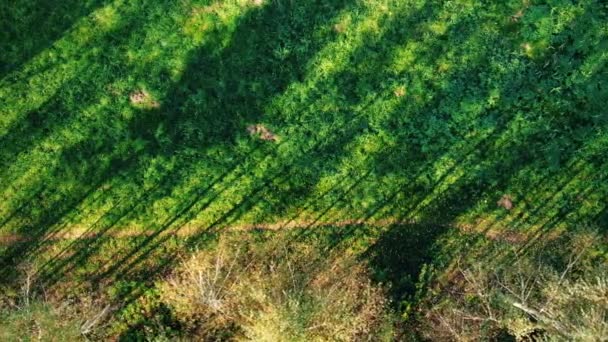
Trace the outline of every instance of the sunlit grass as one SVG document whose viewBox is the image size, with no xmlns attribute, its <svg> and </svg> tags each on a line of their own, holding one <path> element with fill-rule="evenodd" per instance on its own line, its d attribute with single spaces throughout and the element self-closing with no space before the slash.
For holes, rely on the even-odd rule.
<svg viewBox="0 0 608 342">
<path fill-rule="evenodd" d="M 253 221 L 276 221 L 299 214 L 311 218 L 324 206 L 335 206 L 327 215 L 336 219 L 361 216 L 372 207 L 383 206 L 374 196 L 384 187 L 399 189 L 411 182 L 411 188 L 426 188 L 426 195 L 397 193 L 392 209 L 382 209 L 379 218 L 402 207 L 412 210 L 404 216 L 424 220 L 424 208 L 432 208 L 461 183 L 470 183 L 480 171 L 494 167 L 489 159 L 480 157 L 478 151 L 468 148 L 484 141 L 498 154 L 508 151 L 515 141 L 545 129 L 521 111 L 506 119 L 491 113 L 510 104 L 513 94 L 505 94 L 510 83 L 525 82 L 513 76 L 533 67 L 525 58 L 518 39 L 502 40 L 503 26 L 514 25 L 509 18 L 510 6 L 485 11 L 475 2 L 455 2 L 434 8 L 423 2 L 371 2 L 342 8 L 328 21 L 311 29 L 312 37 L 323 36 L 325 41 L 301 68 L 302 80 L 286 83 L 284 91 L 267 98 L 256 113 L 248 113 L 252 108 L 229 109 L 239 116 L 254 116 L 273 127 L 285 138 L 278 146 L 256 146 L 244 132 L 230 132 L 234 137 L 210 149 L 172 145 L 175 134 L 194 135 L 213 128 L 192 127 L 198 115 L 223 115 L 206 90 L 195 90 L 182 101 L 171 97 L 184 75 L 196 49 L 209 50 L 210 56 L 217 56 L 230 47 L 241 17 L 266 11 L 266 7 L 287 5 L 263 3 L 259 6 L 247 1 L 205 4 L 186 2 L 166 7 L 147 5 L 141 8 L 119 1 L 104 5 L 79 21 L 59 40 L 4 79 L 2 91 L 7 110 L 5 130 L 51 97 L 60 107 L 49 106 L 48 114 L 57 115 L 53 108 L 67 110 L 56 123 L 45 124 L 47 132 L 30 138 L 23 151 L 10 157 L 13 150 L 5 150 L 11 161 L 3 172 L 3 214 L 8 215 L 43 184 L 59 182 L 57 190 L 70 193 L 79 189 L 78 172 L 95 173 L 94 169 L 110 171 L 117 159 L 133 160 L 133 168 L 125 170 L 108 192 L 93 189 L 92 195 L 111 196 L 100 206 L 89 204 L 87 197 L 72 210 L 77 214 L 69 221 L 76 225 L 116 209 L 121 200 L 150 197 L 144 202 L 125 205 L 131 211 L 113 224 L 117 227 L 133 225 L 152 228 L 180 213 L 184 198 L 192 198 L 199 188 L 211 187 L 188 211 L 189 218 L 205 229 L 223 219 L 235 223 Z M 561 33 L 577 15 L 584 15 L 583 6 L 560 8 L 552 13 L 554 20 L 534 22 L 538 38 Z M 93 150 L 104 150 L 87 161 L 84 153 L 81 167 L 62 173 L 67 159 L 84 145 Z M 175 114 L 172 102 L 184 104 L 179 114 L 193 117 L 170 128 L 171 122 L 154 123 L 155 118 Z M 103 46 L 128 27 L 125 20 L 134 14 L 142 24 L 106 51 Z M 216 79 L 222 92 L 251 92 L 253 97 L 266 80 L 260 78 L 231 90 Z M 284 61 L 303 46 L 279 44 L 272 49 L 273 58 Z M 581 74 L 588 78 L 599 72 L 602 55 L 581 65 Z M 129 104 L 129 95 L 140 90 L 150 95 L 153 106 Z M 105 65 L 89 66 L 92 61 L 116 63 L 118 75 L 104 75 Z M 154 156 L 152 144 L 175 150 L 174 156 Z M 476 211 L 488 210 L 496 198 L 480 198 Z M 454 89 L 465 87 L 467 79 L 483 82 L 459 95 Z M 387 170 L 369 173 L 361 183 L 355 181 L 373 167 L 379 164 Z M 90 138 L 101 132 L 104 137 L 98 145 Z M 144 177 L 143 188 L 129 177 Z M 450 219 L 475 216 L 465 211 Z M 135 127 L 150 131 L 143 134 L 129 131 Z M 248 203 L 242 212 L 233 212 L 234 207 Z M 408 160 L 409 156 L 426 158 L 425 162 Z M 496 121 L 506 120 L 504 128 L 497 128 Z M 433 13 L 433 20 L 422 21 L 423 16 Z M 8 138 L 7 143 L 17 145 L 17 138 Z M 35 68 L 48 69 L 42 73 L 32 73 Z M 162 179 L 167 179 L 172 188 L 164 187 Z M 168 165 L 158 169 L 156 160 Z M 74 182 L 64 178 L 74 173 Z M 324 201 L 319 195 L 330 192 Z M 15 220 L 13 230 L 22 224 Z M 63 62 L 52 62 L 61 55 Z M 547 14 L 544 8 L 535 15 Z"/>
<path fill-rule="evenodd" d="M 322 1 L 312 2 L 252 0 L 154 2 L 117 0 L 87 3 L 80 16 L 44 41 L 14 42 L 0 81 L 0 233 L 31 238 L 33 244 L 6 247 L 1 259 L 14 265 L 41 252 L 49 261 L 47 273 L 58 279 L 76 269 L 104 278 L 134 270 L 146 274 L 140 263 L 162 264 L 174 257 L 171 234 L 181 237 L 185 250 L 197 245 L 197 239 L 230 227 L 284 222 L 304 226 L 345 222 L 416 222 L 457 227 L 475 236 L 516 243 L 544 234 L 550 239 L 579 225 L 605 225 L 608 190 L 606 156 L 607 117 L 603 108 L 608 96 L 606 74 L 608 30 L 605 6 L 591 0 L 573 4 L 545 4 L 516 0 L 493 4 L 465 0 L 442 3 L 419 0 Z M 261 125 L 279 137 L 271 142 L 247 131 L 253 125 Z M 489 241 L 473 241 L 466 258 L 481 257 Z M 143 234 L 113 251 L 105 239 L 131 237 L 137 233 Z M 59 236 L 88 238 L 55 250 Z M 451 236 L 445 248 L 455 248 L 468 238 Z M 505 195 L 513 201 L 513 208 L 504 208 L 498 203 Z M 104 258 L 106 263 L 97 270 L 91 261 Z"/>
</svg>

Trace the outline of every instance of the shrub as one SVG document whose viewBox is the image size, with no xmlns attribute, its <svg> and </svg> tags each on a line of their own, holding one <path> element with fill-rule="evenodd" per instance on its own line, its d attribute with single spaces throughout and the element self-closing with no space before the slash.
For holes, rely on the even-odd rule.
<svg viewBox="0 0 608 342">
<path fill-rule="evenodd" d="M 391 325 L 382 288 L 371 284 L 365 266 L 347 254 L 341 255 L 337 252 L 325 254 L 318 246 L 293 243 L 287 244 L 283 237 L 256 246 L 249 240 L 238 240 L 228 237 L 222 239 L 214 251 L 197 253 L 181 265 L 175 274 L 160 285 L 163 300 L 174 310 L 174 314 L 189 331 L 190 335 L 215 339 L 230 337 L 260 341 L 297 340 L 364 340 L 391 334 Z"/>
<path fill-rule="evenodd" d="M 42 287 L 41 282 L 37 275 L 35 263 L 25 262 L 18 267 L 19 272 L 15 274 L 16 283 L 14 287 L 8 286 L 0 287 L 0 341 L 27 341 L 31 340 L 46 341 L 67 341 L 86 340 L 96 337 L 96 333 L 100 332 L 110 316 L 118 306 L 109 304 L 108 299 L 89 293 L 78 293 L 78 295 L 62 295 L 55 290 L 47 291 Z"/>
<path fill-rule="evenodd" d="M 505 267 L 497 267 L 491 263 L 482 261 L 458 266 L 452 274 L 450 283 L 432 303 L 425 315 L 423 324 L 426 337 L 435 340 L 451 340 L 468 341 L 496 338 L 500 335 L 509 336 L 518 340 L 541 339 L 579 341 L 603 341 L 608 335 L 608 271 L 604 262 L 598 261 L 595 251 L 602 240 L 581 234 L 576 236 L 565 259 L 558 268 L 547 257 L 559 254 L 554 248 L 546 255 L 536 251 L 528 255 L 510 255 L 516 261 Z"/>
</svg>

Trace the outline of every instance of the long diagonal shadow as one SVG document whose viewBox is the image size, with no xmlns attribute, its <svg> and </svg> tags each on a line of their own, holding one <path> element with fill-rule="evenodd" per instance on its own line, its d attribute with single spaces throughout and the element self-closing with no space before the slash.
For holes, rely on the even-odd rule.
<svg viewBox="0 0 608 342">
<path fill-rule="evenodd" d="M 235 136 L 243 135 L 247 123 L 254 123 L 260 119 L 265 105 L 276 94 L 284 90 L 286 86 L 302 76 L 279 66 L 287 62 L 299 66 L 293 70 L 302 70 L 307 61 L 322 47 L 322 43 L 286 61 L 271 57 L 275 49 L 285 44 L 293 45 L 297 41 L 312 34 L 319 26 L 324 25 L 338 12 L 347 5 L 347 1 L 324 3 L 324 11 L 319 11 L 316 3 L 270 3 L 258 9 L 251 10 L 238 20 L 238 26 L 228 45 L 220 50 L 216 49 L 221 37 L 216 40 L 212 39 L 191 58 L 189 70 L 185 71 L 182 79 L 166 97 L 167 101 L 158 109 L 136 118 L 131 124 L 131 139 L 141 139 L 149 142 L 145 155 L 125 156 L 118 155 L 117 158 L 129 158 L 129 162 L 124 165 L 114 165 L 104 173 L 93 175 L 82 175 L 89 180 L 95 178 L 102 182 L 119 174 L 138 175 L 139 161 L 151 154 L 160 156 L 174 154 L 195 147 L 202 151 L 218 147 L 232 153 Z M 168 173 L 142 195 L 124 200 L 112 207 L 83 233 L 88 237 L 93 233 L 96 238 L 72 243 L 55 256 L 61 260 L 49 260 L 39 274 L 43 278 L 48 277 L 49 285 L 79 265 L 87 262 L 100 248 L 104 235 L 111 235 L 111 230 L 129 217 L 136 217 L 186 178 L 188 170 L 196 164 L 186 160 L 178 164 L 179 175 Z M 153 233 L 124 255 L 122 259 L 127 259 L 137 251 L 155 248 L 155 244 L 148 246 L 164 231 L 173 226 L 180 226 L 190 211 L 201 203 L 208 203 L 197 209 L 201 210 L 220 195 L 194 189 L 189 200 L 186 195 L 182 204 L 173 210 L 174 214 L 161 225 L 154 224 Z M 40 227 L 40 234 L 30 237 L 36 241 L 29 250 L 7 251 L 12 264 L 18 264 L 17 255 L 22 260 L 39 249 L 54 233 L 51 229 L 63 229 L 64 226 L 56 226 L 59 220 L 91 194 L 86 192 L 66 211 L 55 211 L 56 220 L 46 220 Z M 148 133 L 160 127 L 166 130 L 170 145 L 159 143 L 154 135 Z M 259 156 L 255 150 L 261 147 L 268 153 L 279 147 L 255 142 L 245 152 Z M 235 163 L 219 164 L 217 168 L 228 174 L 243 161 L 238 159 Z M 314 25 L 293 20 L 294 11 L 314 19 Z M 192 98 L 202 95 L 209 100 L 202 106 L 193 106 Z M 262 82 L 262 91 L 240 91 L 241 88 L 255 85 Z M 191 126 L 197 127 L 198 135 L 190 136 L 183 133 Z M 225 181 L 221 175 L 217 180 L 207 183 L 207 189 Z M 289 27 L 289 36 L 274 34 Z M 240 112 L 243 107 L 251 109 L 246 113 Z M 93 183 L 92 191 L 100 184 Z M 243 56 L 255 57 L 242 60 Z M 210 159 L 209 164 L 216 162 Z"/>
<path fill-rule="evenodd" d="M 28 60 L 47 48 L 56 40 L 62 36 L 73 24 L 96 9 L 105 5 L 109 1 L 105 0 L 87 1 L 71 0 L 65 1 L 19 0 L 17 1 L 7 1 L 0 3 L 0 48 L 3 52 L 0 56 L 0 80 L 9 73 L 25 64 Z"/>
<path fill-rule="evenodd" d="M 379 281 L 388 281 L 394 285 L 391 295 L 397 300 L 411 299 L 424 264 L 435 261 L 431 256 L 455 219 L 480 207 L 487 212 L 494 210 L 483 206 L 484 201 L 512 190 L 512 180 L 526 170 L 540 176 L 527 184 L 535 188 L 530 198 L 548 201 L 535 207 L 526 218 L 510 218 L 509 223 L 516 230 L 538 223 L 542 214 L 557 213 L 547 218 L 531 245 L 574 210 L 555 200 L 569 184 L 568 178 L 561 178 L 550 186 L 541 186 L 554 179 L 555 173 L 581 178 L 580 169 L 564 167 L 575 158 L 585 141 L 575 140 L 558 119 L 546 126 L 532 120 L 528 125 L 531 131 L 517 132 L 518 119 L 515 113 L 528 111 L 528 102 L 542 101 L 551 94 L 539 93 L 533 79 L 548 78 L 560 68 L 552 63 L 552 57 L 533 62 L 499 77 L 495 89 L 484 80 L 494 50 L 478 50 L 468 62 L 444 73 L 444 79 L 436 83 L 424 79 L 409 80 L 407 70 L 389 71 L 392 53 L 370 54 L 376 47 L 390 52 L 411 42 L 420 42 L 424 46 L 417 51 L 420 65 L 434 70 L 443 55 L 466 54 L 458 51 L 464 43 L 482 39 L 472 29 L 477 18 L 459 17 L 437 37 L 427 34 L 425 22 L 439 13 L 429 1 L 413 12 L 400 12 L 382 22 L 383 32 L 371 43 L 365 40 L 350 55 L 348 68 L 316 81 L 304 98 L 316 105 L 323 91 L 342 99 L 336 113 L 324 112 L 315 116 L 318 121 L 290 125 L 292 135 L 278 145 L 244 139 L 246 125 L 255 123 L 285 123 L 288 119 L 265 114 L 276 96 L 289 96 L 289 86 L 306 78 L 306 63 L 323 47 L 322 43 L 302 54 L 289 55 L 286 60 L 277 52 L 314 35 L 319 26 L 327 25 L 349 2 L 326 3 L 324 13 L 314 3 L 272 2 L 239 18 L 237 27 L 225 48 L 217 49 L 222 37 L 211 40 L 192 56 L 189 66 L 160 108 L 147 112 L 129 123 L 132 137 L 149 143 L 144 152 L 134 155 L 135 161 L 100 169 L 80 181 L 94 181 L 92 191 L 107 178 L 122 173 L 137 179 L 144 166 L 137 164 L 149 157 L 190 156 L 194 161 L 180 160 L 173 169 L 164 172 L 151 188 L 137 186 L 139 192 L 110 208 L 83 235 L 95 234 L 95 237 L 73 242 L 56 254 L 40 269 L 39 275 L 49 287 L 96 257 L 121 224 L 149 217 L 145 233 L 133 244 L 113 252 L 89 274 L 89 282 L 134 279 L 148 281 L 162 274 L 177 258 L 210 237 L 221 233 L 221 228 L 241 219 L 260 205 L 259 221 L 277 219 L 289 205 L 302 208 L 290 217 L 291 223 L 314 209 L 310 228 L 322 220 L 345 219 L 339 215 L 349 214 L 348 218 L 357 222 L 391 217 L 396 223 L 416 219 L 424 223 L 407 225 L 391 224 L 382 231 L 365 256 L 379 273 Z M 29 249 L 9 248 L 2 260 L 14 265 L 53 241 L 45 241 L 65 225 L 57 225 L 91 194 L 90 191 L 75 192 L 61 209 L 43 217 Z M 338 170 L 340 161 L 350 157 L 351 147 L 361 134 L 373 135 L 383 130 L 391 136 L 382 141 L 385 146 L 359 161 L 362 163 L 315 199 L 314 188 L 326 174 Z M 383 119 L 375 120 L 372 116 L 385 107 L 385 101 L 393 92 L 385 88 L 386 79 L 425 86 L 435 96 L 418 100 L 414 97 L 395 101 L 399 103 L 383 111 Z M 528 145 L 530 141 L 542 141 L 538 136 L 550 132 L 563 150 L 559 158 L 562 168 L 552 172 L 543 158 L 544 146 Z M 180 245 L 183 251 L 162 251 L 176 232 L 203 216 L 205 223 Z M 483 250 L 477 235 L 457 241 L 464 242 L 440 262 L 447 263 L 454 254 L 472 255 Z M 328 251 L 358 234 L 361 223 L 338 228 Z M 149 214 L 155 204 L 172 194 L 183 185 L 186 190 L 170 197 L 177 200 L 166 216 Z M 210 177 L 194 186 L 184 186 L 196 173 L 196 167 L 210 167 L 218 177 Z M 517 49 L 517 42 L 497 36 L 486 45 L 501 47 L 505 56 Z M 465 124 L 457 117 L 457 109 L 471 103 L 482 108 Z M 584 121 L 566 120 L 572 130 L 589 127 L 594 132 L 605 126 Z M 294 122 L 302 121 L 319 107 L 302 108 L 290 113 Z M 605 207 L 585 215 L 595 222 L 606 221 Z M 292 13 L 313 18 L 316 25 L 303 26 Z M 497 106 L 486 104 L 492 92 L 504 93 Z M 313 132 L 328 122 L 335 120 L 330 134 Z M 387 178 L 399 179 L 388 184 L 385 191 L 372 191 Z M 593 115 L 599 105 L 583 105 L 581 112 Z M 588 187 L 575 194 L 581 196 L 603 192 Z M 563 98 L 574 103 L 580 100 L 574 90 Z M 294 189 L 300 190 L 302 200 L 290 203 Z M 599 87 L 592 78 L 576 87 Z M 462 83 L 478 85 L 470 95 Z M 532 100 L 523 101 L 518 92 L 532 95 Z M 365 206 L 354 201 L 359 196 L 367 201 Z M 303 229 L 300 237 L 312 234 L 311 229 Z M 450 40 L 456 46 L 451 50 L 444 46 Z M 476 247 L 466 252 L 464 241 Z M 215 158 L 203 152 L 220 151 Z M 600 158 L 606 154 L 586 156 L 586 159 Z M 13 223 L 13 213 L 2 224 Z M 416 28 L 402 33 L 401 27 Z M 160 140 L 154 132 L 165 132 Z M 595 176 L 596 181 L 605 180 L 605 176 Z M 448 167 L 439 163 L 449 158 Z M 606 67 L 598 66 L 599 76 Z M 138 293 L 126 294 L 132 300 Z M 509 31 L 503 24 L 497 29 Z M 604 169 L 604 162 L 594 163 Z"/>
</svg>

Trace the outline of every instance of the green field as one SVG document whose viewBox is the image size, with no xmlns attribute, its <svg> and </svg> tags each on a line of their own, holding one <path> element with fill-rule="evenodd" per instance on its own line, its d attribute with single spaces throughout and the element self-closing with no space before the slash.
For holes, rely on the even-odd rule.
<svg viewBox="0 0 608 342">
<path fill-rule="evenodd" d="M 608 3 L 598 0 L 425 1 L 421 0 L 184 0 L 180 1 L 110 0 L 59 1 L 11 0 L 0 3 L 0 284 L 5 303 L 19 303 L 25 266 L 37 281 L 31 292 L 48 292 L 58 302 L 86 295 L 118 304 L 97 338 L 148 339 L 161 333 L 145 324 L 151 315 L 127 316 L 190 253 L 213 247 L 221 236 L 238 234 L 263 246 L 276 234 L 287 248 L 291 243 L 319 245 L 318 257 L 338 250 L 369 266 L 371 281 L 385 287 L 397 331 L 391 339 L 424 338 L 414 331 L 424 317 L 410 317 L 429 291 L 437 290 L 456 264 L 475 261 L 501 269 L 523 255 L 544 254 L 556 270 L 564 270 L 573 241 L 590 233 L 600 239 L 590 250 L 588 269 L 606 261 L 608 214 Z M 166 336 L 187 338 L 173 325 Z"/>
</svg>

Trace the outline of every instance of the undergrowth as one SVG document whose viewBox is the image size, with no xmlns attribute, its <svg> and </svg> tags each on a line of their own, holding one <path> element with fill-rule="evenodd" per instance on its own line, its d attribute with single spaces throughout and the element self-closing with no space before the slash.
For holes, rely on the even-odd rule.
<svg viewBox="0 0 608 342">
<path fill-rule="evenodd" d="M 581 225 L 597 227 L 598 236 L 605 236 L 608 223 L 608 114 L 608 3 L 598 0 L 429 1 L 425 0 L 193 0 L 171 1 L 133 0 L 18 0 L 0 2 L 0 301 L 10 307 L 20 302 L 23 265 L 31 265 L 38 300 L 44 302 L 34 312 L 52 315 L 56 303 L 105 302 L 83 317 L 87 337 L 167 335 L 207 330 L 204 320 L 227 335 L 244 337 L 275 333 L 297 338 L 327 338 L 330 329 L 339 330 L 345 339 L 376 332 L 376 322 L 363 332 L 352 327 L 370 310 L 380 316 L 381 292 L 407 331 L 396 330 L 397 338 L 422 338 L 419 309 L 433 292 L 433 282 L 461 262 L 464 275 L 475 261 L 498 271 L 513 264 L 512 248 L 520 253 L 540 250 L 555 240 L 554 251 L 570 250 Z M 250 293 L 225 274 L 229 316 L 214 311 L 221 299 L 193 309 L 178 301 L 159 305 L 168 294 L 164 280 L 189 285 L 188 269 L 207 269 L 219 259 L 226 261 L 218 270 L 226 273 L 233 261 L 241 276 L 256 285 Z M 279 250 L 242 248 L 242 255 L 221 243 L 223 253 L 213 254 L 214 241 L 227 230 L 252 230 L 269 225 L 324 237 L 319 247 L 286 244 L 292 258 L 281 259 Z M 326 274 L 337 296 L 358 296 L 371 304 L 319 307 L 327 289 L 311 280 L 333 266 L 336 274 L 349 273 L 339 265 L 351 265 L 352 275 L 341 280 Z M 583 277 L 567 281 L 577 302 L 588 300 L 576 294 L 584 278 L 590 292 L 597 283 Z M 350 244 L 365 251 L 352 260 L 331 253 Z M 308 258 L 322 260 L 318 270 L 299 263 Z M 257 255 L 249 273 L 243 255 Z M 481 282 L 496 286 L 496 277 L 480 275 Z M 318 320 L 333 328 L 314 327 Z"/>
</svg>

